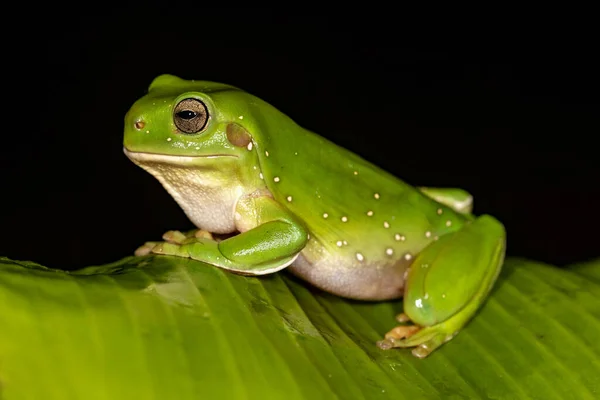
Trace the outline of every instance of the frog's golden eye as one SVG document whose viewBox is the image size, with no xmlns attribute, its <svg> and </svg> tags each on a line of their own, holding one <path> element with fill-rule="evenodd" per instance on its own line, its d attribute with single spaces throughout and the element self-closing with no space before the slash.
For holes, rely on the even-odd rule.
<svg viewBox="0 0 600 400">
<path fill-rule="evenodd" d="M 200 100 L 193 98 L 188 98 L 179 102 L 174 109 L 174 122 L 177 128 L 183 133 L 192 134 L 202 131 L 207 126 L 208 118 L 209 120 L 208 110 L 205 104 Z"/>
</svg>

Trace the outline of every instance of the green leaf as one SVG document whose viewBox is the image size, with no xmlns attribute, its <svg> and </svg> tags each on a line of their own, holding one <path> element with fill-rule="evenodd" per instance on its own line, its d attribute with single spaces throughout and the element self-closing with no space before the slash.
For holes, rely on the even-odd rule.
<svg viewBox="0 0 600 400">
<path fill-rule="evenodd" d="M 345 300 L 316 290 L 284 273 L 259 278 L 239 276 L 190 260 L 157 256 L 140 258 L 131 257 L 109 265 L 88 268 L 70 273 L 48 269 L 33 263 L 0 259 L 0 386 L 3 399 L 282 399 L 514 399 L 518 398 L 555 399 L 591 399 L 600 398 L 600 284 L 586 268 L 563 269 L 519 259 L 508 260 L 493 292 L 481 311 L 459 335 L 425 359 L 415 359 L 407 349 L 380 350 L 374 343 L 393 326 L 395 314 L 401 311 L 401 302 L 364 303 Z"/>
<path fill-rule="evenodd" d="M 571 270 L 575 271 L 580 274 L 586 277 L 595 281 L 595 282 L 600 284 L 600 258 L 583 263 L 577 264 L 571 266 Z"/>
</svg>

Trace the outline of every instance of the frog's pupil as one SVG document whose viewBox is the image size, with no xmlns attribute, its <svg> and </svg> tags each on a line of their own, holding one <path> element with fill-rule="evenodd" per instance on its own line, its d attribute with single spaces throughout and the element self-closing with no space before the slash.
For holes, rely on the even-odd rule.
<svg viewBox="0 0 600 400">
<path fill-rule="evenodd" d="M 184 110 L 177 113 L 178 117 L 179 117 L 182 119 L 189 120 L 195 118 L 197 114 L 193 111 L 189 110 Z"/>
</svg>

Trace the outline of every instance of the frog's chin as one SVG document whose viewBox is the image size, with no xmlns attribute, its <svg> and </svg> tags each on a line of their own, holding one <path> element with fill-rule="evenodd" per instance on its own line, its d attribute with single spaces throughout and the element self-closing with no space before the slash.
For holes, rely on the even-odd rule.
<svg viewBox="0 0 600 400">
<path fill-rule="evenodd" d="M 149 162 L 154 163 L 176 165 L 181 165 L 181 166 L 198 164 L 199 161 L 203 159 L 210 159 L 228 157 L 238 158 L 237 156 L 232 154 L 220 154 L 198 155 L 191 156 L 171 155 L 158 153 L 154 153 L 130 151 L 125 147 L 122 148 L 127 157 L 136 163 L 145 163 Z"/>
</svg>

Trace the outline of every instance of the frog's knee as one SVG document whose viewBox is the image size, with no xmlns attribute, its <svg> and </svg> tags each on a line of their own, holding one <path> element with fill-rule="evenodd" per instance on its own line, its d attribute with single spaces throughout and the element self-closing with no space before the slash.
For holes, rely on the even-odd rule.
<svg viewBox="0 0 600 400">
<path fill-rule="evenodd" d="M 504 238 L 506 235 L 506 231 L 504 226 L 499 220 L 492 216 L 488 214 L 483 214 L 475 219 L 471 224 L 476 228 L 478 234 L 482 235 L 482 241 L 486 240 L 490 242 L 494 240 L 494 238 Z"/>
</svg>

